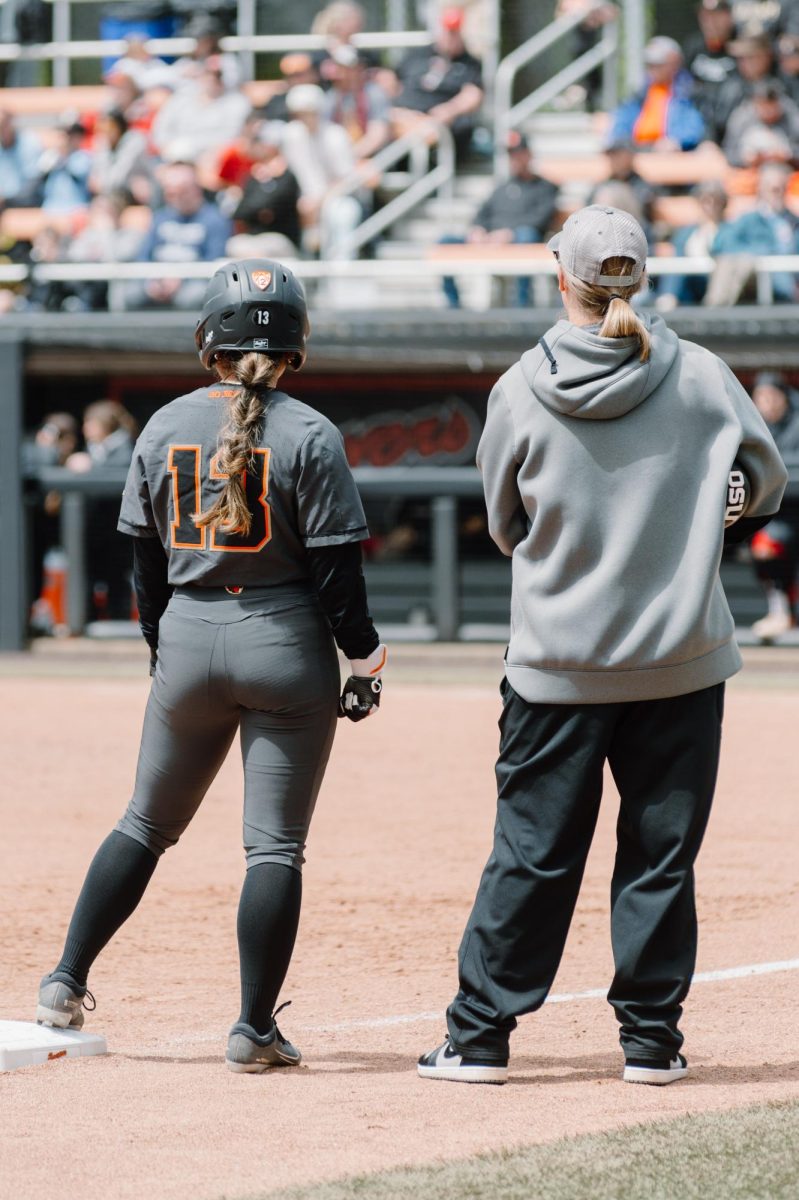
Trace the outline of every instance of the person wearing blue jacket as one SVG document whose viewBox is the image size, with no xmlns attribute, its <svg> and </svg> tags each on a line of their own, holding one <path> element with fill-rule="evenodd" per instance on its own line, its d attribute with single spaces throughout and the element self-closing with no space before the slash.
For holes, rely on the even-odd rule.
<svg viewBox="0 0 799 1200">
<path fill-rule="evenodd" d="M 654 37 L 646 46 L 644 56 L 647 78 L 645 85 L 618 107 L 613 115 L 610 140 L 631 139 L 638 148 L 692 150 L 705 138 L 705 123 L 692 98 L 694 81 L 683 65 L 682 52 L 676 40 L 666 37 Z"/>
<path fill-rule="evenodd" d="M 693 191 L 700 210 L 699 220 L 676 230 L 671 240 L 676 257 L 715 257 L 727 252 L 732 243 L 732 222 L 724 219 L 728 201 L 724 186 L 718 180 L 710 180 L 698 185 Z M 675 274 L 661 277 L 656 304 L 661 311 L 669 311 L 679 304 L 701 304 L 708 288 L 708 275 Z"/>
<path fill-rule="evenodd" d="M 703 303 L 707 306 L 723 306 L 735 304 L 753 277 L 758 256 L 796 255 L 799 251 L 799 218 L 787 207 L 786 196 L 791 170 L 782 164 L 770 163 L 761 167 L 758 180 L 756 207 L 740 216 L 728 226 L 722 243 L 715 251 L 719 257 Z M 796 276 L 793 271 L 773 271 L 770 276 L 774 303 L 794 303 L 797 296 Z"/>
<path fill-rule="evenodd" d="M 211 202 L 207 201 L 199 184 L 194 166 L 187 163 L 175 163 L 168 167 L 163 178 L 164 206 L 153 213 L 152 223 L 138 254 L 139 261 L 162 263 L 213 262 L 225 256 L 226 243 L 232 232 L 231 222 Z M 203 279 L 185 279 L 175 278 L 155 278 L 143 284 L 135 283 L 129 288 L 126 299 L 126 308 L 172 307 L 184 310 L 194 308 L 201 301 L 207 282 Z"/>
</svg>

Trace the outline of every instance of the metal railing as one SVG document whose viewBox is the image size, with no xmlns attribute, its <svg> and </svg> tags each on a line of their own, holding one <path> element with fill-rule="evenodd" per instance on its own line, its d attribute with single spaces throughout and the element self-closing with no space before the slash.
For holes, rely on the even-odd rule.
<svg viewBox="0 0 799 1200">
<path fill-rule="evenodd" d="M 358 225 L 354 230 L 334 246 L 324 248 L 333 257 L 351 258 L 360 249 L 407 215 L 423 201 L 435 193 L 442 198 L 451 198 L 455 172 L 455 150 L 453 137 L 448 127 L 428 118 L 420 123 L 420 128 L 412 130 L 392 142 L 369 159 L 370 170 L 381 174 L 407 157 L 411 161 L 411 170 L 407 173 L 405 189 Z M 362 176 L 355 174 L 333 190 L 333 195 L 352 194 L 364 186 Z M 432 148 L 437 150 L 437 163 L 432 165 Z"/>
<path fill-rule="evenodd" d="M 481 476 L 475 467 L 361 467 L 353 470 L 358 489 L 365 499 L 376 498 L 429 499 L 431 560 L 426 603 L 431 615 L 433 636 L 440 641 L 457 640 L 462 631 L 461 617 L 463 601 L 461 582 L 461 562 L 458 551 L 458 500 L 464 498 L 482 498 L 483 492 Z M 67 558 L 66 609 L 68 632 L 74 635 L 83 634 L 87 623 L 86 506 L 90 499 L 119 497 L 127 475 L 125 470 L 97 469 L 88 474 L 76 474 L 64 468 L 41 468 L 29 476 L 43 493 L 58 491 L 61 495 L 61 544 Z M 795 497 L 799 491 L 799 456 L 788 460 L 790 479 L 787 494 Z"/>
<path fill-rule="evenodd" d="M 603 109 L 612 109 L 616 102 L 615 60 L 618 47 L 618 32 L 616 20 L 603 25 L 598 43 L 583 53 L 517 103 L 513 103 L 514 84 L 520 70 L 549 50 L 578 27 L 585 17 L 582 13 L 555 21 L 508 54 L 500 63 L 497 69 L 494 93 L 494 121 L 495 173 L 499 179 L 507 175 L 507 155 L 504 146 L 507 134 L 562 93 L 568 87 L 584 78 L 599 66 L 603 66 Z"/>
<path fill-rule="evenodd" d="M 483 494 L 479 473 L 475 467 L 456 467 L 372 468 L 354 468 L 353 473 L 360 492 L 366 498 L 429 498 L 432 548 L 429 604 L 437 637 L 441 640 L 455 640 L 460 624 L 460 605 L 457 536 L 457 501 L 459 497 L 474 497 Z M 128 470 L 97 469 L 87 474 L 77 474 L 65 468 L 41 468 L 29 476 L 43 493 L 56 492 L 61 493 L 60 520 L 61 544 L 68 561 L 66 607 L 68 631 L 75 635 L 82 634 L 87 623 L 86 506 L 91 499 L 120 497 Z"/>
<path fill-rule="evenodd" d="M 15 43 L 0 44 L 0 62 L 53 61 L 53 83 L 57 86 L 70 86 L 71 62 L 75 60 L 90 60 L 123 55 L 126 49 L 125 39 L 91 40 L 71 40 L 70 0 L 50 0 L 54 8 L 53 41 L 31 45 Z M 248 75 L 252 74 L 252 56 L 258 52 L 281 54 L 293 51 L 314 51 L 324 49 L 327 43 L 323 36 L 309 34 L 259 35 L 250 34 L 224 36 L 220 42 L 221 50 L 247 56 Z M 355 34 L 353 44 L 362 49 L 397 50 L 429 45 L 432 39 L 426 30 L 395 31 Z M 195 48 L 196 38 L 179 37 L 151 38 L 145 44 L 149 52 L 155 55 L 177 56 L 190 53 Z M 249 23 L 239 15 L 238 28 L 243 29 Z"/>
<path fill-rule="evenodd" d="M 469 278 L 555 277 L 558 267 L 552 258 L 525 259 L 522 248 L 514 258 L 460 258 L 447 256 L 440 259 L 319 260 L 285 259 L 285 263 L 302 279 L 309 281 L 345 279 L 385 281 L 418 280 L 434 280 L 449 276 Z M 113 283 L 126 281 L 169 278 L 190 279 L 208 279 L 217 266 L 229 260 L 221 259 L 215 262 L 164 263 L 142 262 L 105 263 L 43 263 L 30 265 L 0 264 L 0 284 L 18 284 L 31 280 L 37 283 L 99 281 Z M 752 269 L 756 279 L 758 304 L 767 305 L 773 301 L 771 278 L 774 274 L 791 273 L 799 275 L 799 255 L 758 256 L 752 259 Z M 649 259 L 647 273 L 653 279 L 663 276 L 699 276 L 711 274 L 716 264 L 710 257 L 666 257 Z"/>
</svg>

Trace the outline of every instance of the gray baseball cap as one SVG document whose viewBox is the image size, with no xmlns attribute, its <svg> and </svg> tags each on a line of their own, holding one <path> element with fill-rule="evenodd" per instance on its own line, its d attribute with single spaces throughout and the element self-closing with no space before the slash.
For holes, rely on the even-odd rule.
<svg viewBox="0 0 799 1200">
<path fill-rule="evenodd" d="M 645 270 L 648 249 L 646 236 L 641 226 L 634 217 L 619 208 L 592 205 L 576 211 L 566 221 L 562 230 L 549 241 L 548 247 L 555 254 L 564 270 L 583 282 L 605 286 L 629 287 L 639 282 Z M 606 275 L 601 272 L 604 261 L 615 257 L 631 258 L 634 265 L 629 273 L 624 275 Z"/>
</svg>

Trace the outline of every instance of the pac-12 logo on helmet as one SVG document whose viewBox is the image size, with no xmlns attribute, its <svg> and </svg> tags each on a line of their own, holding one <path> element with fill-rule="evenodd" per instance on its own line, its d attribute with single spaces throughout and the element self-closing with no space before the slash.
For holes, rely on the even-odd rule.
<svg viewBox="0 0 799 1200">
<path fill-rule="evenodd" d="M 272 278 L 272 272 L 263 270 L 254 270 L 251 275 L 252 281 L 259 290 L 265 291 L 270 285 Z"/>
</svg>

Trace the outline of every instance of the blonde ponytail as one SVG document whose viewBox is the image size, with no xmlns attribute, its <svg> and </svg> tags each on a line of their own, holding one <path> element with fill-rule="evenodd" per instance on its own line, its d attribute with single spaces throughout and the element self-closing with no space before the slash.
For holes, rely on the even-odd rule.
<svg viewBox="0 0 799 1200">
<path fill-rule="evenodd" d="M 579 305 L 592 315 L 602 319 L 599 336 L 611 338 L 638 337 L 640 360 L 644 362 L 650 357 L 651 342 L 649 330 L 628 301 L 641 289 L 643 278 L 635 285 L 617 288 L 584 282 L 567 273 L 569 288 Z M 621 276 L 628 274 L 633 264 L 631 259 L 623 257 L 613 257 L 602 262 L 602 275 Z"/>
<path fill-rule="evenodd" d="M 194 516 L 194 523 L 199 528 L 211 526 L 246 536 L 251 531 L 252 515 L 248 505 L 244 484 L 245 471 L 252 466 L 253 452 L 260 442 L 265 406 L 263 390 L 274 386 L 283 365 L 283 356 L 270 356 L 262 353 L 250 352 L 235 360 L 218 355 L 213 366 L 222 380 L 241 384 L 229 401 L 228 420 L 222 431 L 216 468 L 228 476 L 223 491 L 208 511 Z"/>
</svg>

